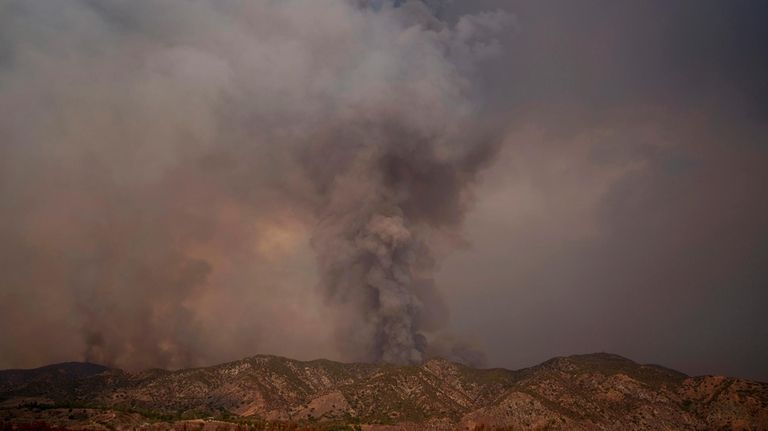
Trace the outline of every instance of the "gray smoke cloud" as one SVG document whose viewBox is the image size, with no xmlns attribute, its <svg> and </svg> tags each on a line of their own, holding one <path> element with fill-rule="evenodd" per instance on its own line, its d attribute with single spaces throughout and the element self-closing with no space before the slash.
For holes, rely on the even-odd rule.
<svg viewBox="0 0 768 431">
<path fill-rule="evenodd" d="M 212 364 L 263 352 L 304 359 L 415 361 L 433 354 L 474 364 L 483 363 L 508 368 L 526 367 L 558 355 L 607 351 L 697 374 L 725 374 L 768 380 L 768 335 L 768 265 L 768 206 L 764 197 L 768 158 L 768 58 L 766 54 L 768 3 L 712 0 L 669 1 L 377 0 L 5 0 L 0 2 L 0 368 L 36 366 L 82 358 L 132 369 Z"/>
<path fill-rule="evenodd" d="M 430 234 L 442 234 L 441 229 L 452 233 L 462 219 L 467 202 L 466 185 L 472 181 L 479 168 L 489 161 L 497 146 L 492 139 L 480 140 L 466 151 L 440 156 L 440 139 L 411 134 L 400 129 L 399 121 L 384 125 L 365 126 L 346 138 L 331 139 L 330 148 L 323 145 L 311 157 L 314 162 L 323 154 L 332 153 L 339 140 L 359 143 L 341 159 L 328 164 L 333 176 L 317 182 L 320 193 L 324 198 L 319 208 L 319 220 L 311 240 L 318 255 L 322 287 L 331 301 L 343 307 L 345 319 L 341 343 L 362 360 L 408 363 L 421 361 L 428 345 L 423 331 L 439 328 L 440 304 L 432 279 L 434 263 L 430 245 Z M 468 138 L 462 135 L 461 142 Z"/>
<path fill-rule="evenodd" d="M 5 1 L 0 7 L 0 248 L 0 312 L 3 366 L 38 364 L 83 355 L 87 360 L 131 368 L 195 366 L 281 346 L 279 353 L 407 363 L 431 354 L 426 341 L 445 324 L 445 310 L 431 277 L 443 244 L 455 243 L 476 173 L 494 157 L 498 139 L 477 125 L 480 110 L 470 81 L 476 63 L 500 51 L 492 36 L 510 20 L 503 11 L 466 15 L 449 24 L 438 19 L 439 4 L 324 0 L 169 2 L 84 0 L 65 2 Z M 313 294 L 312 263 L 302 245 L 309 236 L 319 272 L 320 299 Z M 335 339 L 339 348 L 324 349 L 326 339 Z"/>
</svg>

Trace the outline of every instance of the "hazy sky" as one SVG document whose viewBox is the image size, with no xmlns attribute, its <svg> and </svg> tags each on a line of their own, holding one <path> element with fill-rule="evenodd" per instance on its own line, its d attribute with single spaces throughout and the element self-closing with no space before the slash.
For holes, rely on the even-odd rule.
<svg viewBox="0 0 768 431">
<path fill-rule="evenodd" d="M 768 380 L 768 155 L 768 4 L 755 1 L 552 1 L 468 0 L 416 2 L 320 0 L 230 0 L 218 2 L 74 1 L 0 1 L 0 294 L 0 368 L 37 366 L 56 361 L 86 359 L 131 368 L 203 365 L 263 352 L 308 359 L 411 361 L 433 353 L 508 368 L 528 367 L 556 355 L 606 351 L 696 374 L 724 374 Z"/>
<path fill-rule="evenodd" d="M 519 367 L 553 355 L 597 351 L 617 352 L 639 361 L 659 363 L 691 373 L 722 373 L 768 380 L 768 202 L 764 192 L 768 182 L 768 28 L 763 24 L 768 16 L 768 4 L 745 1 L 526 2 L 454 2 L 455 9 L 503 7 L 516 15 L 516 27 L 504 37 L 505 55 L 488 67 L 483 83 L 499 110 L 510 111 L 510 131 L 501 159 L 486 174 L 466 224 L 466 234 L 473 246 L 445 260 L 439 283 L 446 288 L 456 330 L 481 340 L 493 364 Z"/>
</svg>

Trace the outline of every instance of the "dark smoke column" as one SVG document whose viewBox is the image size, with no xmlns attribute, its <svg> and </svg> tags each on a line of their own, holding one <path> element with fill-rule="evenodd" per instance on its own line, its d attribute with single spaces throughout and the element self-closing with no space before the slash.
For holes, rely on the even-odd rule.
<svg viewBox="0 0 768 431">
<path fill-rule="evenodd" d="M 446 311 L 432 280 L 435 263 L 435 246 L 439 239 L 458 237 L 468 198 L 468 189 L 479 169 L 492 159 L 497 146 L 490 129 L 477 126 L 477 105 L 470 99 L 473 64 L 498 48 L 487 36 L 506 24 L 508 16 L 501 11 L 461 17 L 453 26 L 439 21 L 430 2 L 395 2 L 401 7 L 385 7 L 379 12 L 365 12 L 370 19 L 387 23 L 387 35 L 373 43 L 387 45 L 387 55 L 368 51 L 356 82 L 365 82 L 364 90 L 351 99 L 339 98 L 331 122 L 320 125 L 302 151 L 302 162 L 316 191 L 315 210 L 317 219 L 311 242 L 317 255 L 322 293 L 336 309 L 337 338 L 342 353 L 347 359 L 415 364 L 430 354 L 452 355 L 438 350 L 454 347 L 428 345 L 429 335 L 444 323 Z M 366 10 L 367 2 L 360 2 L 360 7 Z"/>
<path fill-rule="evenodd" d="M 332 211 L 322 220 L 314 237 L 313 245 L 319 254 L 323 290 L 333 302 L 341 305 L 344 329 L 339 335 L 340 344 L 358 355 L 362 353 L 361 359 L 397 363 L 420 362 L 425 345 L 418 322 L 423 306 L 413 287 L 413 274 L 417 257 L 418 241 L 397 207 L 376 209 L 363 206 L 357 211 L 338 217 Z"/>
<path fill-rule="evenodd" d="M 344 353 L 357 360 L 397 363 L 417 363 L 423 359 L 428 346 L 425 332 L 435 328 L 431 321 L 442 305 L 432 283 L 434 264 L 429 240 L 437 235 L 452 234 L 460 227 L 466 205 L 467 189 L 480 167 L 490 160 L 496 147 L 492 140 L 467 135 L 459 145 L 459 151 L 440 156 L 441 149 L 447 143 L 438 138 L 429 138 L 404 131 L 408 126 L 407 120 L 388 122 L 384 125 L 348 126 L 355 131 L 342 133 L 320 144 L 312 159 L 323 163 L 313 171 L 323 198 L 319 211 L 319 220 L 311 242 L 318 256 L 322 290 L 331 303 L 340 308 L 338 341 Z"/>
</svg>

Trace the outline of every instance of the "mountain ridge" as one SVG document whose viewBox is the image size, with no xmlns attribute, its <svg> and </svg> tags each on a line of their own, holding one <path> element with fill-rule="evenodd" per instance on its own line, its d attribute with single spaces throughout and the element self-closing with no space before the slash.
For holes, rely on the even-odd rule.
<svg viewBox="0 0 768 431">
<path fill-rule="evenodd" d="M 435 357 L 418 365 L 345 363 L 322 359 L 300 361 L 273 355 L 257 355 L 213 366 L 174 370 L 151 369 L 133 373 L 94 364 L 70 363 L 54 364 L 36 369 L 0 371 L 0 411 L 5 422 L 20 423 L 24 418 L 43 419 L 62 425 L 74 425 L 53 415 L 57 410 L 77 408 L 141 415 L 137 420 L 187 421 L 215 417 L 238 421 L 363 424 L 381 427 L 396 425 L 416 429 L 471 429 L 482 426 L 522 429 L 768 429 L 768 383 L 717 376 L 691 376 L 659 365 L 641 364 L 611 353 L 594 353 L 553 358 L 535 366 L 516 370 L 500 368 L 477 369 Z M 128 419 L 115 419 L 111 427 L 127 426 Z M 43 407 L 39 415 L 28 414 L 30 409 Z"/>
</svg>

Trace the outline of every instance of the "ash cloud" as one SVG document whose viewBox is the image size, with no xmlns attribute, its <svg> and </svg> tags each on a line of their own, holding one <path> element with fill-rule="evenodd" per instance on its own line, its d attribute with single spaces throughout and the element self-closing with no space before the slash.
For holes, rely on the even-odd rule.
<svg viewBox="0 0 768 431">
<path fill-rule="evenodd" d="M 471 1 L 409 0 L 36 1 L 0 1 L 0 368 L 28 367 L 81 358 L 135 369 L 212 364 L 263 351 L 298 358 L 411 361 L 435 355 L 477 364 L 486 359 L 458 335 L 482 346 L 490 366 L 522 368 L 557 355 L 609 351 L 688 372 L 768 378 L 766 339 L 766 264 L 768 211 L 761 193 L 766 182 L 767 6 L 757 2 L 647 0 L 643 2 L 475 0 Z M 500 149 L 496 124 L 481 124 L 490 117 L 505 124 Z"/>
<path fill-rule="evenodd" d="M 433 329 L 442 304 L 434 288 L 432 277 L 435 263 L 431 248 L 430 234 L 453 233 L 462 220 L 467 203 L 467 185 L 473 181 L 477 172 L 495 153 L 497 142 L 487 137 L 469 147 L 447 157 L 439 155 L 441 140 L 402 130 L 398 122 L 389 122 L 382 128 L 379 124 L 364 125 L 351 136 L 331 138 L 330 148 L 322 144 L 317 153 L 311 155 L 312 163 L 325 159 L 322 155 L 332 153 L 339 140 L 363 143 L 346 152 L 342 160 L 330 161 L 327 166 L 334 174 L 327 185 L 320 181 L 318 186 L 322 200 L 318 208 L 318 223 L 313 231 L 312 244 L 318 255 L 322 289 L 331 303 L 341 307 L 343 317 L 340 344 L 350 350 L 347 354 L 360 360 L 410 363 L 422 361 L 427 347 L 426 330 Z M 462 133 L 460 142 L 467 142 L 466 137 Z"/>
<path fill-rule="evenodd" d="M 149 1 L 4 2 L 0 9 L 0 203 L 0 320 L 4 366 L 29 366 L 82 355 L 87 360 L 130 368 L 194 366 L 281 347 L 284 354 L 407 363 L 423 359 L 430 335 L 444 326 L 446 311 L 432 279 L 441 244 L 455 242 L 478 171 L 492 160 L 499 144 L 490 127 L 478 134 L 479 105 L 471 84 L 476 63 L 499 51 L 492 35 L 510 18 L 503 12 L 490 12 L 447 23 L 434 13 L 440 5 L 417 2 L 295 1 L 150 2 Z M 338 348 L 323 350 L 326 339 L 336 339 Z M 319 298 L 311 276 L 312 269 L 318 270 Z M 317 262 L 308 259 L 307 237 Z"/>
</svg>

